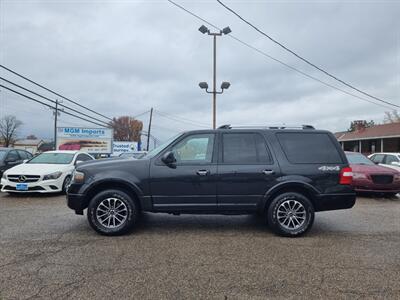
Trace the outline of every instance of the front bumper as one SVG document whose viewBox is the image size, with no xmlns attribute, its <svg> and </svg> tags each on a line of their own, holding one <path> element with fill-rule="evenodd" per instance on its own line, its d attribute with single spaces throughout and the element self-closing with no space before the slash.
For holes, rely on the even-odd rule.
<svg viewBox="0 0 400 300">
<path fill-rule="evenodd" d="M 67 196 L 67 205 L 70 209 L 74 210 L 76 214 L 83 215 L 83 210 L 87 208 L 87 205 L 85 200 L 85 196 L 82 194 L 74 194 L 68 193 Z"/>
<path fill-rule="evenodd" d="M 343 209 L 348 209 L 354 206 L 356 201 L 356 193 L 348 193 L 344 194 L 324 194 L 318 195 L 316 200 L 315 207 L 315 211 L 323 211 Z"/>
<path fill-rule="evenodd" d="M 38 193 L 54 193 L 61 192 L 62 188 L 63 180 L 58 179 L 54 180 L 50 180 L 42 181 L 42 180 L 35 182 L 31 182 L 27 183 L 28 186 L 28 190 L 17 190 L 16 187 L 18 183 L 2 178 L 0 183 L 1 187 L 1 192 L 29 193 L 33 192 Z"/>
<path fill-rule="evenodd" d="M 356 192 L 363 192 L 384 193 L 399 193 L 400 191 L 400 182 L 396 181 L 392 183 L 388 184 L 378 184 L 374 183 L 370 180 L 364 179 L 356 179 L 358 180 L 353 180 L 353 184 L 352 184 Z"/>
</svg>

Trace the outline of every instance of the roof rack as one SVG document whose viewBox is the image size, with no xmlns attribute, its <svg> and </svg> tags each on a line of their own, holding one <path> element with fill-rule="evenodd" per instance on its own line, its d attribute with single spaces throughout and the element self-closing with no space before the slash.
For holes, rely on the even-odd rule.
<svg viewBox="0 0 400 300">
<path fill-rule="evenodd" d="M 310 130 L 314 130 L 315 128 L 311 125 L 290 126 L 286 125 L 275 125 L 267 126 L 269 125 L 255 126 L 234 126 L 227 124 L 218 127 L 218 129 L 297 129 Z"/>
</svg>

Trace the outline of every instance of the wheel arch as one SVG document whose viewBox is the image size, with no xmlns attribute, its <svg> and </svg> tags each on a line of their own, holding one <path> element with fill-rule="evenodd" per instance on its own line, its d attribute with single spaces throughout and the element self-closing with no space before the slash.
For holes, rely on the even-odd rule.
<svg viewBox="0 0 400 300">
<path fill-rule="evenodd" d="M 269 206 L 274 198 L 278 195 L 288 192 L 295 192 L 303 195 L 308 198 L 311 202 L 315 210 L 316 204 L 317 194 L 319 193 L 314 187 L 306 183 L 302 182 L 286 182 L 273 187 L 267 191 L 264 197 L 262 202 L 262 206 L 260 207 L 261 211 L 265 211 Z"/>
<path fill-rule="evenodd" d="M 139 188 L 131 183 L 119 180 L 110 180 L 104 180 L 97 182 L 88 188 L 85 194 L 86 205 L 84 206 L 88 207 L 89 203 L 94 196 L 100 192 L 111 189 L 121 190 L 130 195 L 140 211 L 143 207 L 142 198 L 142 193 Z"/>
</svg>

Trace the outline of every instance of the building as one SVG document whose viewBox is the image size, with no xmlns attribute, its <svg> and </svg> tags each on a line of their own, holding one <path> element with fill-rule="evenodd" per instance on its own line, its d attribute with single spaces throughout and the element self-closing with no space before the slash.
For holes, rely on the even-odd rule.
<svg viewBox="0 0 400 300">
<path fill-rule="evenodd" d="M 16 150 L 17 149 L 25 150 L 33 154 L 37 154 L 35 153 L 38 152 L 39 147 L 44 143 L 44 141 L 39 139 L 23 139 L 15 142 L 13 146 Z"/>
<path fill-rule="evenodd" d="M 377 152 L 400 152 L 400 123 L 390 123 L 388 124 L 377 125 L 370 127 L 356 127 L 356 130 L 351 132 L 338 132 L 334 134 L 340 143 L 345 151 L 349 151 L 360 152 L 366 155 Z"/>
</svg>

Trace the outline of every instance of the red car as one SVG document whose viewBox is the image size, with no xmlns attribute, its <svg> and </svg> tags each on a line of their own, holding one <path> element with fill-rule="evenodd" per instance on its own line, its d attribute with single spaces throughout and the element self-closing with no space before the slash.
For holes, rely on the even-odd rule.
<svg viewBox="0 0 400 300">
<path fill-rule="evenodd" d="M 357 192 L 364 192 L 383 193 L 389 196 L 395 195 L 400 192 L 400 172 L 393 169 L 377 165 L 360 153 L 352 152 L 346 152 L 346 156 L 352 169 L 353 175 L 353 179 L 352 184 Z"/>
</svg>

